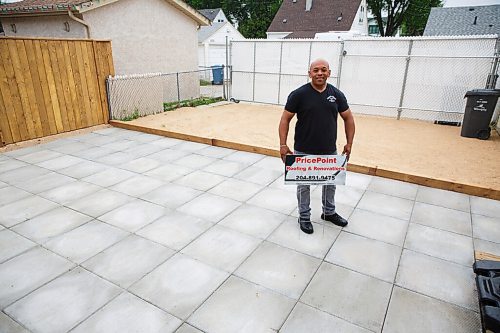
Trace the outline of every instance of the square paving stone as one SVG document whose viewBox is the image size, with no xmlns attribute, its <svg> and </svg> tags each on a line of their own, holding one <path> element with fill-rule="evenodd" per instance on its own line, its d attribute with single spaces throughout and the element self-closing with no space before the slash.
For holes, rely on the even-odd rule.
<svg viewBox="0 0 500 333">
<path fill-rule="evenodd" d="M 76 179 L 68 176 L 53 172 L 39 176 L 25 181 L 20 183 L 16 184 L 16 186 L 34 194 L 38 194 L 45 191 L 71 183 L 76 181 Z"/>
<path fill-rule="evenodd" d="M 476 311 L 478 310 L 477 294 L 475 284 L 475 275 L 471 268 L 466 267 L 440 259 L 432 257 L 405 249 L 402 255 L 396 279 L 396 284 L 404 288 L 432 297 L 442 300 Z"/>
<path fill-rule="evenodd" d="M 109 168 L 90 176 L 83 178 L 82 180 L 89 183 L 104 187 L 108 187 L 117 184 L 126 180 L 136 175 L 135 173 L 117 168 Z"/>
<path fill-rule="evenodd" d="M 25 221 L 43 213 L 52 209 L 53 209 L 59 206 L 55 203 L 45 199 L 37 196 L 30 196 L 23 199 L 11 203 L 4 206 L 0 207 L 0 223 L 6 227 L 10 227 Z"/>
<path fill-rule="evenodd" d="M 288 215 L 297 207 L 297 203 L 296 194 L 293 192 L 282 190 L 270 188 L 266 188 L 247 201 L 250 204 L 264 208 L 282 213 Z"/>
<path fill-rule="evenodd" d="M 80 263 L 86 260 L 127 236 L 127 233 L 119 229 L 97 221 L 92 221 L 88 223 L 70 231 L 53 238 L 44 245 L 49 249 L 69 259 L 74 262 Z"/>
<path fill-rule="evenodd" d="M 393 217 L 405 220 L 409 220 L 410 218 L 414 202 L 409 200 L 378 193 L 374 192 L 366 191 L 359 203 L 357 207 L 358 208 Z"/>
<path fill-rule="evenodd" d="M 212 163 L 216 161 L 216 159 L 200 155 L 195 154 L 192 154 L 185 156 L 175 160 L 176 161 L 172 161 L 172 163 L 178 165 L 186 167 L 193 169 L 200 169 L 207 166 Z"/>
<path fill-rule="evenodd" d="M 0 206 L 2 206 L 16 201 L 27 197 L 32 196 L 32 194 L 28 192 L 22 190 L 16 187 L 7 185 L 4 187 L 0 188 Z"/>
<path fill-rule="evenodd" d="M 142 196 L 142 199 L 152 202 L 156 204 L 160 205 L 174 209 L 188 202 L 203 193 L 203 192 L 185 186 L 174 184 L 166 184 Z"/>
<path fill-rule="evenodd" d="M 373 176 L 357 173 L 351 172 L 347 172 L 346 179 L 346 185 L 349 186 L 358 188 L 364 190 L 366 190 L 374 177 Z"/>
<path fill-rule="evenodd" d="M 192 326 L 185 323 L 183 325 L 179 327 L 179 329 L 174 332 L 176 333 L 203 333 L 203 332 L 197 329 Z"/>
<path fill-rule="evenodd" d="M 134 285 L 129 289 L 134 293 L 164 310 L 180 318 L 185 319 L 207 298 L 213 293 L 228 276 L 229 274 L 210 266 L 181 254 L 177 254 L 155 269 Z"/>
<path fill-rule="evenodd" d="M 269 170 L 260 168 L 254 166 L 250 166 L 233 176 L 234 178 L 245 181 L 255 183 L 261 185 L 267 185 L 271 183 L 284 174 L 282 172 L 273 170 Z"/>
<path fill-rule="evenodd" d="M 209 157 L 216 158 L 222 158 L 226 156 L 235 152 L 234 150 L 226 148 L 213 146 L 209 146 L 196 152 L 198 154 Z"/>
<path fill-rule="evenodd" d="M 230 161 L 233 161 L 241 163 L 248 165 L 253 164 L 260 160 L 264 158 L 264 155 L 254 153 L 239 151 L 237 151 L 224 157 L 222 159 Z"/>
<path fill-rule="evenodd" d="M 105 333 L 138 332 L 144 333 L 173 332 L 182 322 L 180 320 L 135 296 L 128 293 L 123 293 L 109 303 L 78 326 L 71 332 L 76 333 L 100 332 Z"/>
<path fill-rule="evenodd" d="M 135 155 L 129 154 L 120 151 L 118 152 L 113 153 L 106 155 L 105 155 L 95 160 L 96 162 L 111 166 L 119 167 L 124 164 L 137 158 Z"/>
<path fill-rule="evenodd" d="M 54 280 L 17 302 L 5 309 L 5 312 L 29 329 L 36 332 L 48 333 L 59 332 L 65 332 L 73 327 L 119 294 L 121 290 L 117 287 L 106 281 L 88 272 L 81 268 L 76 268 Z"/>
<path fill-rule="evenodd" d="M 325 260 L 353 270 L 365 274 L 375 277 L 388 282 L 393 283 L 402 249 L 400 247 L 345 232 L 341 233 L 326 256 Z"/>
<path fill-rule="evenodd" d="M 184 151 L 180 150 L 170 149 L 167 148 L 158 152 L 148 155 L 148 158 L 154 159 L 160 161 L 164 163 L 171 163 L 185 156 L 189 155 L 189 152 Z"/>
<path fill-rule="evenodd" d="M 4 152 L 3 155 L 4 156 L 12 158 L 16 158 L 17 157 L 26 155 L 43 149 L 46 149 L 46 144 L 42 144 L 44 145 L 36 145 L 28 147 L 13 150 L 8 152 Z"/>
<path fill-rule="evenodd" d="M 269 156 L 265 156 L 265 157 L 261 159 L 253 165 L 256 167 L 262 168 L 264 169 L 273 170 L 281 172 L 284 172 L 285 166 L 281 158 L 273 157 Z"/>
<path fill-rule="evenodd" d="M 177 209 L 184 213 L 202 218 L 212 222 L 218 222 L 226 216 L 241 204 L 240 202 L 214 195 L 206 193 L 197 197 L 189 202 Z"/>
<path fill-rule="evenodd" d="M 99 134 L 95 135 L 96 133 L 94 132 L 92 137 L 90 137 L 86 138 L 82 141 L 88 144 L 99 146 L 100 146 L 119 140 L 119 139 L 109 135 L 101 135 Z M 80 156 L 80 150 L 77 155 Z"/>
<path fill-rule="evenodd" d="M 226 177 L 221 176 L 202 171 L 197 170 L 193 172 L 176 180 L 174 183 L 184 186 L 186 186 L 202 191 L 206 191 L 215 186 L 226 179 Z"/>
<path fill-rule="evenodd" d="M 286 215 L 282 214 L 258 207 L 245 204 L 239 207 L 220 222 L 219 224 L 246 234 L 252 236 L 263 239 L 267 238 L 271 232 L 277 228 L 282 223 L 286 217 Z"/>
<path fill-rule="evenodd" d="M 115 226 L 130 232 L 134 232 L 164 215 L 170 212 L 168 209 L 164 207 L 141 200 L 136 199 L 107 213 L 99 217 L 99 220 Z"/>
<path fill-rule="evenodd" d="M 418 185 L 401 181 L 390 179 L 378 177 L 373 177 L 373 178 L 366 190 L 398 197 L 410 200 L 415 200 L 419 186 Z"/>
<path fill-rule="evenodd" d="M 34 165 L 28 165 L 11 170 L 0 174 L 0 181 L 4 181 L 6 183 L 13 185 L 24 182 L 28 179 L 32 179 L 37 177 L 43 175 L 50 173 L 50 170 Z"/>
<path fill-rule="evenodd" d="M 474 241 L 474 247 L 475 251 L 487 252 L 488 253 L 495 255 L 500 256 L 500 243 L 495 243 L 479 239 L 474 238 L 473 243 Z"/>
<path fill-rule="evenodd" d="M 369 238 L 377 240 L 399 246 L 403 246 L 404 241 L 408 226 L 408 221 L 403 220 L 359 209 L 355 209 L 353 213 L 349 218 L 349 224 L 344 229 L 345 231 Z"/>
<path fill-rule="evenodd" d="M 76 200 L 67 204 L 66 206 L 80 212 L 93 217 L 97 217 L 102 215 L 126 203 L 132 199 L 132 198 L 124 194 L 106 189 L 102 189 L 102 190 Z"/>
<path fill-rule="evenodd" d="M 4 331 L 1 332 L 8 333 L 29 333 L 29 331 L 25 329 L 20 325 L 8 316 L 0 312 L 0 326 Z"/>
<path fill-rule="evenodd" d="M 322 332 L 362 333 L 368 333 L 372 331 L 367 330 L 324 312 L 299 302 L 294 309 L 279 332 L 286 333 Z"/>
<path fill-rule="evenodd" d="M 471 208 L 471 213 L 475 214 L 487 216 L 495 218 L 500 216 L 500 201 L 498 200 L 489 199 L 480 197 L 470 196 Z"/>
<path fill-rule="evenodd" d="M 290 312 L 296 302 L 291 299 L 254 284 L 247 282 L 236 277 L 231 276 L 188 320 L 189 323 L 205 331 L 210 332 L 230 333 L 237 332 L 273 332 L 278 330 Z"/>
<path fill-rule="evenodd" d="M 493 242 L 500 243 L 500 217 L 494 218 L 484 216 L 472 214 L 472 221 L 473 231 L 474 237 Z"/>
<path fill-rule="evenodd" d="M 146 144 L 140 144 L 126 150 L 127 153 L 130 154 L 134 155 L 138 157 L 143 157 L 154 153 L 160 151 L 164 149 L 163 147 L 157 145 L 153 145 L 149 143 L 144 143 Z"/>
<path fill-rule="evenodd" d="M 208 191 L 209 193 L 221 196 L 235 200 L 243 202 L 249 199 L 253 196 L 258 192 L 263 189 L 263 186 L 257 184 L 234 179 L 230 178 L 225 180 L 214 187 Z"/>
<path fill-rule="evenodd" d="M 74 264 L 63 258 L 47 250 L 40 247 L 36 247 L 1 264 L 0 265 L 0 308 L 3 308 L 37 288 L 73 267 Z"/>
<path fill-rule="evenodd" d="M 130 148 L 132 148 L 139 145 L 139 143 L 131 140 L 123 139 L 119 139 L 121 140 L 116 140 L 107 144 L 103 145 L 102 146 L 102 147 L 112 149 L 119 152 L 122 152 Z"/>
<path fill-rule="evenodd" d="M 161 180 L 167 182 L 172 181 L 188 174 L 194 171 L 193 169 L 181 166 L 168 163 L 162 163 L 162 166 L 156 168 L 144 173 L 144 175 L 153 177 Z"/>
<path fill-rule="evenodd" d="M 131 235 L 83 263 L 82 266 L 102 277 L 126 289 L 127 288 L 152 270 L 161 263 L 168 259 L 175 252 L 170 249 L 135 235 Z"/>
<path fill-rule="evenodd" d="M 410 291 L 396 286 L 392 295 L 384 327 L 384 332 L 391 333 L 408 332 L 406 333 L 433 332 L 450 332 L 459 333 L 476 332 L 480 331 L 481 323 L 480 318 L 478 313 Z"/>
<path fill-rule="evenodd" d="M 18 160 L 12 159 L 8 159 L 6 160 L 0 161 L 0 175 L 7 172 L 11 170 L 15 170 L 23 167 L 29 165 L 26 163 Z"/>
<path fill-rule="evenodd" d="M 108 168 L 108 167 L 102 164 L 90 161 L 85 161 L 71 166 L 57 171 L 58 173 L 63 174 L 67 176 L 79 179 L 95 174 Z"/>
<path fill-rule="evenodd" d="M 472 236 L 472 226 L 470 213 L 465 212 L 443 207 L 417 202 L 416 201 L 411 219 L 411 222 L 461 234 L 468 236 Z"/>
<path fill-rule="evenodd" d="M 62 156 L 63 154 L 54 151 L 48 150 L 40 150 L 35 152 L 20 156 L 15 159 L 31 164 L 39 163 L 48 160 Z"/>
<path fill-rule="evenodd" d="M 136 159 L 135 159 L 124 164 L 119 166 L 121 168 L 134 172 L 139 173 L 143 173 L 156 168 L 160 166 L 161 162 L 157 160 L 145 157 L 141 157 Z"/>
<path fill-rule="evenodd" d="M 78 152 L 78 157 L 89 160 L 94 161 L 98 161 L 101 157 L 112 154 L 112 153 L 116 152 L 115 150 L 107 148 L 101 147 L 94 147 Z"/>
<path fill-rule="evenodd" d="M 80 151 L 88 149 L 94 146 L 83 142 L 81 142 L 75 141 L 75 142 L 57 147 L 50 148 L 53 150 L 64 154 L 66 154 L 77 155 Z M 73 139 L 72 137 L 70 140 Z"/>
<path fill-rule="evenodd" d="M 36 244 L 29 240 L 7 229 L 3 229 L 5 230 L 0 230 L 0 263 L 5 261 L 35 246 Z"/>
<path fill-rule="evenodd" d="M 231 177 L 242 170 L 248 166 L 241 163 L 230 161 L 222 160 L 218 160 L 203 168 L 203 171 L 209 172 L 215 174 L 228 177 Z"/>
<path fill-rule="evenodd" d="M 355 324 L 373 331 L 380 331 L 383 323 L 392 288 L 392 284 L 334 265 L 327 263 L 323 263 L 302 296 L 301 301 L 307 304 Z"/>
<path fill-rule="evenodd" d="M 450 261 L 467 266 L 472 266 L 474 259 L 474 252 L 472 238 L 465 236 L 437 229 L 419 225 L 419 224 L 410 223 L 405 243 L 405 247 L 414 251 L 426 254 L 435 257 Z"/>
<path fill-rule="evenodd" d="M 164 184 L 162 181 L 146 176 L 138 175 L 132 177 L 113 186 L 109 189 L 116 191 L 135 197 L 140 197 L 147 193 L 152 191 Z"/>
<path fill-rule="evenodd" d="M 154 241 L 167 246 L 178 251 L 183 248 L 213 225 L 210 222 L 188 215 L 178 212 L 171 212 L 137 232 L 137 234 Z"/>
<path fill-rule="evenodd" d="M 150 142 L 150 144 L 164 148 L 172 147 L 181 143 L 184 141 L 178 139 L 165 137 L 161 137 L 157 140 L 153 141 Z"/>
<path fill-rule="evenodd" d="M 155 134 L 142 133 L 138 133 L 137 135 L 131 138 L 132 140 L 143 143 L 147 143 L 155 141 L 161 138 L 161 136 L 153 135 Z"/>
<path fill-rule="evenodd" d="M 72 156 L 68 155 L 64 155 L 59 157 L 38 163 L 36 165 L 40 166 L 40 167 L 54 171 L 61 170 L 71 166 L 79 164 L 85 161 L 85 160 Z"/>
<path fill-rule="evenodd" d="M 13 230 L 34 241 L 42 244 L 52 237 L 54 237 L 73 229 L 93 219 L 92 217 L 75 211 L 71 209 L 61 206 L 33 218 L 12 228 Z"/>
<path fill-rule="evenodd" d="M 314 234 L 305 234 L 300 229 L 296 218 L 287 218 L 268 238 L 269 241 L 283 246 L 318 258 L 323 259 L 335 240 L 338 236 L 340 232 L 340 228 L 333 228 L 329 226 L 313 223 L 314 230 Z"/>
<path fill-rule="evenodd" d="M 269 242 L 264 241 L 236 271 L 234 274 L 244 279 L 278 292 L 286 296 L 293 298 L 298 299 L 307 285 L 320 264 L 321 260 L 314 258 Z"/>
<path fill-rule="evenodd" d="M 60 186 L 44 192 L 41 192 L 39 195 L 45 198 L 63 205 L 67 204 L 75 200 L 96 192 L 102 189 L 101 187 L 85 182 L 81 181 L 77 181 L 64 185 Z"/>
<path fill-rule="evenodd" d="M 257 239 L 227 228 L 216 225 L 182 250 L 182 253 L 186 254 L 194 258 L 210 265 L 229 272 L 233 271 L 243 262 L 258 245 L 261 241 Z"/>
<path fill-rule="evenodd" d="M 469 196 L 465 194 L 433 188 L 428 187 L 420 186 L 417 194 L 416 201 L 434 205 L 467 212 L 470 212 L 470 203 Z"/>
<path fill-rule="evenodd" d="M 175 149 L 178 150 L 189 152 L 195 152 L 208 147 L 210 146 L 205 144 L 200 143 L 187 141 L 184 141 L 175 146 Z"/>
</svg>

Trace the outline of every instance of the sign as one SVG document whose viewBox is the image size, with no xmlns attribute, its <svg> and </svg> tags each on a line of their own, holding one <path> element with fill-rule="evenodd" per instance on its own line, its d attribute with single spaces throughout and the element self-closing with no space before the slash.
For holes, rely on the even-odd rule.
<svg viewBox="0 0 500 333">
<path fill-rule="evenodd" d="M 306 185 L 317 185 L 315 184 L 328 185 L 332 184 L 341 185 L 345 185 L 347 164 L 347 157 L 344 155 L 286 155 L 285 166 L 285 185 L 295 185 L 299 184 Z"/>
</svg>

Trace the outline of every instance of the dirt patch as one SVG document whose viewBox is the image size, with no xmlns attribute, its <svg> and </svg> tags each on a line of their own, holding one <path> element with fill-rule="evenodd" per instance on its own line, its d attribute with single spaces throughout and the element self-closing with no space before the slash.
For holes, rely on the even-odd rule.
<svg viewBox="0 0 500 333">
<path fill-rule="evenodd" d="M 460 127 L 443 126 L 417 120 L 399 120 L 382 117 L 355 115 L 356 125 L 356 134 L 350 163 L 376 168 L 380 168 L 407 174 L 496 190 L 500 190 L 500 136 L 494 131 L 489 141 L 460 137 Z M 175 132 L 279 150 L 278 125 L 283 108 L 279 106 L 262 104 L 241 103 L 223 105 L 215 107 L 184 108 L 134 120 L 131 124 Z M 338 150 L 345 144 L 342 120 L 339 120 Z M 294 119 L 291 125 L 288 142 L 293 147 Z"/>
</svg>

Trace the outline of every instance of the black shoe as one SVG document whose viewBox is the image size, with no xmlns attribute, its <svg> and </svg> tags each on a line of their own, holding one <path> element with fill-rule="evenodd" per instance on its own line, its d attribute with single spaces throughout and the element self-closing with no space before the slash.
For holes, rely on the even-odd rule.
<svg viewBox="0 0 500 333">
<path fill-rule="evenodd" d="M 341 227 L 345 227 L 348 223 L 348 221 L 335 212 L 334 214 L 330 215 L 321 214 L 321 219 L 331 222 L 336 225 Z"/>
<path fill-rule="evenodd" d="M 310 220 L 301 220 L 299 217 L 298 221 L 300 228 L 303 232 L 308 234 L 312 234 L 314 230 L 313 231 L 313 226 Z"/>
</svg>

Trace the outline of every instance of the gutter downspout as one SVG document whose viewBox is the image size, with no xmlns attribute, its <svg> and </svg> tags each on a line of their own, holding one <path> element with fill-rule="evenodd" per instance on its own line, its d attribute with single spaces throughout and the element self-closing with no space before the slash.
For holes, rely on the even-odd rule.
<svg viewBox="0 0 500 333">
<path fill-rule="evenodd" d="M 83 20 L 78 18 L 73 14 L 71 10 L 68 9 L 68 14 L 71 19 L 85 26 L 86 30 L 87 39 L 90 39 L 90 27 L 88 23 Z"/>
</svg>

